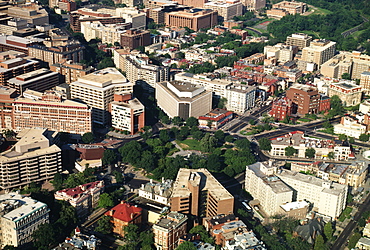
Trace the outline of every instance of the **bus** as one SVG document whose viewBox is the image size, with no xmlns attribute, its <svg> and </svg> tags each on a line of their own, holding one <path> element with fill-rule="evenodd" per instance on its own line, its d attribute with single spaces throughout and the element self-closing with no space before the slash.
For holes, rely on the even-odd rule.
<svg viewBox="0 0 370 250">
<path fill-rule="evenodd" d="M 242 204 L 244 208 L 245 208 L 247 212 L 252 212 L 252 210 L 250 206 L 244 201 L 243 200 Z"/>
</svg>

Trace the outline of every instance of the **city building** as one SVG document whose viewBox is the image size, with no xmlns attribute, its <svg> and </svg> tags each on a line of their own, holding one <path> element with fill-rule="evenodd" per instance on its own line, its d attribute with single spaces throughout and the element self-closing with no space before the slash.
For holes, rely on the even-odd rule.
<svg viewBox="0 0 370 250">
<path fill-rule="evenodd" d="M 287 185 L 293 190 L 293 199 L 296 201 L 304 200 L 310 202 L 313 207 L 313 210 L 321 214 L 332 217 L 334 219 L 338 217 L 342 212 L 346 205 L 346 201 L 348 190 L 348 186 L 328 181 L 312 176 L 287 170 L 283 170 L 279 171 L 275 174 Z"/>
<path fill-rule="evenodd" d="M 168 116 L 172 118 L 176 116 L 186 119 L 192 116 L 194 117 L 198 117 L 210 111 L 212 107 L 212 92 L 205 91 L 204 87 L 200 87 L 186 82 L 174 81 L 169 82 L 160 82 L 156 84 L 156 98 L 158 105 Z"/>
<path fill-rule="evenodd" d="M 370 95 L 370 71 L 366 71 L 362 73 L 361 72 L 360 79 L 360 85 L 362 89 L 362 90 L 366 95 Z"/>
<path fill-rule="evenodd" d="M 53 250 L 64 250 L 68 249 L 71 250 L 75 250 L 83 248 L 89 250 L 94 250 L 98 249 L 101 242 L 102 241 L 93 235 L 82 234 L 80 229 L 77 226 L 74 231 L 74 235 L 72 237 L 68 236 L 66 238 L 64 242 L 59 244 L 58 246 L 52 249 Z"/>
<path fill-rule="evenodd" d="M 276 58 L 279 62 L 283 62 L 283 63 L 292 61 L 294 56 L 298 51 L 298 47 L 294 46 L 286 45 L 279 43 L 273 46 L 265 46 L 264 48 L 264 52 L 265 58 Z"/>
<path fill-rule="evenodd" d="M 238 0 L 230 0 L 222 1 L 218 0 L 220 1 L 213 1 L 205 3 L 204 6 L 205 9 L 212 9 L 213 11 L 217 11 L 219 20 L 224 21 L 229 20 L 236 16 L 241 16 L 243 12 L 243 7 L 242 3 Z"/>
<path fill-rule="evenodd" d="M 22 94 L 27 89 L 36 90 L 34 91 L 43 92 L 50 89 L 60 84 L 59 74 L 51 71 L 45 68 L 42 68 L 37 70 L 26 73 L 15 77 L 8 80 L 7 86 L 17 90 L 18 93 Z"/>
<path fill-rule="evenodd" d="M 292 111 L 293 103 L 289 98 L 285 97 L 274 101 L 273 101 L 271 110 L 268 114 L 276 120 L 280 121 L 284 120 L 292 115 Z"/>
<path fill-rule="evenodd" d="M 249 109 L 253 108 L 255 104 L 256 94 L 256 87 L 242 84 L 234 84 L 231 86 L 226 88 L 226 97 L 227 101 L 226 106 L 227 110 L 232 111 L 239 114 L 243 114 L 245 112 Z"/>
<path fill-rule="evenodd" d="M 89 215 L 92 212 L 93 208 L 97 207 L 100 196 L 104 190 L 104 181 L 100 180 L 102 181 L 97 181 L 85 184 L 83 184 L 73 188 L 69 188 L 57 191 L 54 195 L 56 200 L 63 200 L 68 202 L 72 206 L 76 209 L 76 213 L 78 217 L 82 218 Z"/>
<path fill-rule="evenodd" d="M 24 53 L 29 56 L 29 53 L 28 48 L 33 45 L 38 43 L 34 41 L 26 38 L 10 35 L 0 35 L 0 51 L 2 52 L 11 50 L 19 52 Z"/>
<path fill-rule="evenodd" d="M 157 249 L 166 250 L 173 250 L 177 248 L 179 239 L 182 236 L 186 234 L 187 230 L 187 216 L 178 212 L 172 211 L 166 215 L 162 217 L 153 225 L 154 243 Z"/>
<path fill-rule="evenodd" d="M 172 192 L 173 181 L 171 180 L 164 180 L 162 177 L 162 181 L 159 183 L 153 183 L 152 178 L 149 183 L 143 184 L 142 184 L 138 191 L 139 196 L 152 201 L 168 206 L 170 205 L 170 199 Z"/>
<path fill-rule="evenodd" d="M 329 159 L 329 154 L 333 154 L 332 158 L 336 160 L 342 160 L 346 161 L 353 156 L 350 146 L 348 142 L 344 141 L 323 140 L 309 137 L 305 137 L 303 131 L 294 131 L 279 137 L 271 139 L 271 146 L 272 148 L 270 152 L 271 156 L 280 156 L 285 157 L 285 148 L 290 146 L 298 150 L 297 157 L 306 158 L 305 153 L 306 149 L 311 148 L 315 149 L 315 158 L 320 159 Z"/>
<path fill-rule="evenodd" d="M 330 110 L 331 106 L 331 101 L 330 97 L 326 96 L 327 95 L 320 94 L 319 108 L 319 112 L 326 112 Z"/>
<path fill-rule="evenodd" d="M 32 241 L 32 233 L 37 230 L 39 226 L 45 223 L 49 223 L 49 209 L 45 203 L 36 200 L 19 194 L 10 192 L 5 194 L 0 194 L 0 247 L 3 248 L 6 246 L 21 247 L 23 245 Z"/>
<path fill-rule="evenodd" d="M 81 25 L 81 33 L 83 33 L 86 40 L 87 41 L 89 41 L 93 39 L 100 39 L 102 43 L 113 44 L 121 43 L 121 35 L 125 33 L 126 31 L 127 30 L 132 28 L 132 25 L 129 23 L 106 24 L 104 25 L 99 21 L 91 21 L 93 22 L 87 21 L 89 22 L 82 22 Z"/>
<path fill-rule="evenodd" d="M 197 31 L 203 28 L 210 28 L 217 25 L 218 16 L 217 11 L 210 10 L 204 9 L 195 8 L 193 9 L 165 13 L 165 23 L 167 27 L 176 27 L 178 28 L 183 27 L 187 27 L 195 31 Z"/>
<path fill-rule="evenodd" d="M 300 115 L 311 114 L 315 114 L 319 112 L 320 106 L 320 95 L 315 87 L 307 85 L 299 84 L 293 84 L 286 92 L 286 97 L 290 99 L 293 103 L 294 105 L 292 109 L 292 113 L 296 113 Z"/>
<path fill-rule="evenodd" d="M 245 250 L 254 249 L 263 250 L 267 250 L 267 249 L 263 242 L 259 240 L 255 234 L 252 230 L 245 230 L 245 232 L 235 233 L 233 239 L 226 241 L 226 243 L 223 249 L 228 250 Z"/>
<path fill-rule="evenodd" d="M 348 59 L 349 59 L 353 62 L 351 76 L 352 79 L 360 79 L 363 72 L 370 71 L 370 56 L 357 51 L 353 51 L 352 53 L 347 55 Z"/>
<path fill-rule="evenodd" d="M 110 122 L 109 103 L 114 100 L 114 93 L 125 92 L 132 93 L 134 84 L 127 81 L 127 80 L 117 69 L 113 68 L 107 68 L 105 69 L 99 70 L 89 74 L 81 77 L 76 81 L 71 83 L 71 95 L 72 99 L 77 99 L 85 103 L 92 108 L 92 121 L 99 124 L 107 124 Z"/>
<path fill-rule="evenodd" d="M 145 29 L 146 25 L 146 13 L 136 7 L 130 7 L 132 8 L 127 7 L 125 8 L 117 8 L 116 10 L 116 14 L 124 19 L 126 23 L 131 23 L 131 27 L 135 29 Z"/>
<path fill-rule="evenodd" d="M 312 36 L 308 36 L 307 34 L 301 33 L 296 33 L 287 37 L 286 42 L 287 45 L 292 46 L 297 46 L 299 50 L 301 50 L 306 47 L 309 47 L 312 40 Z"/>
<path fill-rule="evenodd" d="M 21 139 L 10 149 L 1 153 L 0 154 L 0 172 L 2 177 L 0 180 L 0 188 L 9 190 L 9 189 L 22 187 L 32 182 L 40 182 L 53 179 L 55 174 L 61 171 L 62 166 L 61 157 L 61 149 L 53 143 L 52 133 L 46 130 L 48 129 L 34 128 L 25 130 L 17 135 Z"/>
<path fill-rule="evenodd" d="M 320 72 L 324 77 L 328 77 L 337 79 L 341 79 L 343 74 L 347 73 L 347 74 L 351 75 L 352 74 L 353 62 L 351 59 L 347 58 L 347 56 L 349 52 L 340 52 L 340 53 L 336 55 L 321 65 Z"/>
<path fill-rule="evenodd" d="M 5 13 L 9 16 L 15 18 L 26 20 L 28 24 L 35 25 L 39 25 L 48 24 L 49 22 L 49 16 L 47 11 L 42 6 L 37 4 L 38 3 L 30 3 L 21 5 L 13 6 L 12 6 L 8 8 L 3 8 L 0 13 Z"/>
<path fill-rule="evenodd" d="M 103 215 L 108 216 L 112 217 L 111 218 L 111 222 L 113 223 L 113 232 L 123 237 L 124 235 L 124 227 L 130 224 L 134 224 L 138 225 L 141 224 L 142 220 L 142 208 L 141 208 L 136 205 L 132 205 L 124 201 L 120 201 L 122 202 L 109 210 Z"/>
<path fill-rule="evenodd" d="M 293 202 L 287 203 L 280 205 L 281 210 L 280 214 L 281 214 L 288 217 L 292 217 L 299 220 L 305 219 L 308 213 L 310 204 L 308 202 L 304 201 L 297 201 Z"/>
<path fill-rule="evenodd" d="M 0 128 L 2 129 L 13 128 L 13 123 L 14 119 L 13 114 L 13 109 L 12 104 L 14 100 L 18 95 L 16 90 L 5 86 L 0 86 Z"/>
<path fill-rule="evenodd" d="M 150 31 L 146 31 L 133 29 L 128 29 L 125 33 L 121 34 L 121 36 L 120 43 L 123 48 L 135 49 L 140 46 L 147 46 L 151 44 L 151 42 Z"/>
<path fill-rule="evenodd" d="M 115 92 L 113 101 L 109 105 L 109 111 L 111 115 L 111 119 L 112 127 L 117 130 L 123 131 L 127 131 L 131 135 L 135 134 L 141 131 L 141 130 L 145 125 L 145 108 L 143 104 L 136 98 L 132 98 L 132 93 L 124 93 L 120 94 Z"/>
<path fill-rule="evenodd" d="M 208 170 L 203 168 L 199 169 L 190 169 L 180 168 L 174 183 L 171 199 L 171 211 L 176 211 L 198 217 L 211 217 L 220 214 L 229 214 L 233 213 L 234 207 L 234 198 L 212 175 Z"/>
<path fill-rule="evenodd" d="M 265 8 L 266 4 L 266 0 L 242 0 L 242 3 L 245 7 L 247 11 L 257 11 L 262 9 Z"/>
<path fill-rule="evenodd" d="M 65 83 L 69 84 L 75 81 L 80 77 L 84 76 L 94 71 L 94 68 L 91 66 L 87 66 L 83 64 L 79 63 L 73 63 L 73 62 L 69 60 L 65 60 L 51 65 L 50 68 L 51 71 L 56 72 L 63 76 L 62 82 L 67 82 Z"/>
<path fill-rule="evenodd" d="M 198 119 L 199 127 L 217 130 L 229 121 L 233 119 L 234 114 L 233 112 L 222 109 L 217 108 L 212 110 L 206 114 L 202 116 L 199 116 Z"/>
<path fill-rule="evenodd" d="M 279 18 L 279 19 L 287 15 L 303 14 L 307 9 L 307 5 L 306 3 L 293 1 L 292 2 L 288 1 L 283 1 L 272 5 L 271 9 L 266 11 L 267 16 L 270 17 L 275 18 Z"/>
<path fill-rule="evenodd" d="M 13 116 L 14 118 L 12 127 L 8 128 L 18 131 L 35 127 L 46 128 L 53 131 L 84 135 L 83 134 L 92 131 L 91 108 L 84 104 L 75 101 L 62 98 L 56 91 L 47 91 L 43 93 L 35 91 L 26 90 L 23 96 L 16 99 L 13 103 Z"/>
<path fill-rule="evenodd" d="M 328 96 L 331 97 L 335 95 L 339 97 L 341 100 L 344 106 L 354 106 L 361 103 L 362 95 L 362 90 L 361 86 L 356 85 L 354 82 L 343 80 L 342 80 L 338 82 L 333 82 L 329 85 L 328 90 Z"/>
<path fill-rule="evenodd" d="M 294 201 L 293 200 L 293 191 L 284 183 L 278 178 L 273 175 L 277 172 L 277 168 L 274 162 L 271 161 L 267 162 L 258 162 L 253 164 L 246 167 L 245 190 L 253 196 L 254 200 L 254 204 L 259 205 L 260 207 L 267 216 L 272 216 L 280 213 L 281 211 L 280 205 Z"/>
<path fill-rule="evenodd" d="M 359 138 L 361 134 L 365 134 L 367 131 L 367 127 L 366 125 L 361 123 L 355 118 L 348 115 L 341 117 L 341 121 L 339 124 L 335 124 L 334 127 L 334 133 L 337 134 L 343 134 L 348 136 L 349 137 L 353 137 L 359 139 Z"/>
<path fill-rule="evenodd" d="M 318 66 L 320 66 L 324 63 L 330 59 L 334 57 L 335 53 L 336 42 L 334 42 L 327 40 L 323 39 L 319 40 L 320 39 L 316 39 L 312 41 L 311 40 L 309 48 L 308 46 L 302 49 L 302 61 L 310 62 L 314 63 Z"/>
</svg>

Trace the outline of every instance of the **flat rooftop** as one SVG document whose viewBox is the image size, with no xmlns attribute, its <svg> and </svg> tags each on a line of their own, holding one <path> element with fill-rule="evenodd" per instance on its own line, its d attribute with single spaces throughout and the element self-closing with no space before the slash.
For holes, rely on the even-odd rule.
<svg viewBox="0 0 370 250">
<path fill-rule="evenodd" d="M 271 144 L 275 145 L 292 146 L 302 147 L 323 148 L 334 148 L 336 145 L 335 141 L 329 140 L 318 139 L 309 137 L 305 137 L 303 132 L 299 131 L 294 131 L 285 135 L 275 138 L 271 139 Z"/>
<path fill-rule="evenodd" d="M 158 222 L 155 225 L 160 227 L 168 229 L 175 228 L 180 225 L 185 221 L 187 220 L 187 219 L 186 215 L 176 212 L 171 212 L 165 217 L 160 218 Z"/>
<path fill-rule="evenodd" d="M 104 68 L 106 69 L 102 69 L 89 74 L 81 77 L 78 79 L 82 79 L 99 83 L 105 83 L 109 81 L 113 82 L 111 83 L 122 82 L 127 82 L 126 76 L 125 78 L 116 68 Z"/>
<path fill-rule="evenodd" d="M 288 212 L 289 211 L 299 209 L 306 207 L 310 206 L 309 205 L 309 203 L 305 201 L 294 201 L 296 202 L 285 203 L 287 204 L 280 205 L 284 210 Z"/>
</svg>

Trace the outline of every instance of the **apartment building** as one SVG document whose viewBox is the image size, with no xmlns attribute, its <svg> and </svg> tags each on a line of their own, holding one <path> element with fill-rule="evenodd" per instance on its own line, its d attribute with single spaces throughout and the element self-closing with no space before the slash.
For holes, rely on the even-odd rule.
<svg viewBox="0 0 370 250">
<path fill-rule="evenodd" d="M 169 82 L 160 82 L 156 84 L 156 98 L 158 105 L 168 116 L 172 118 L 176 116 L 186 119 L 192 116 L 197 117 L 207 113 L 212 109 L 212 93 L 205 90 L 204 87 L 200 87 L 186 82 L 174 81 Z"/>
<path fill-rule="evenodd" d="M 293 103 L 288 97 L 286 97 L 273 101 L 271 110 L 268 114 L 276 120 L 281 121 L 292 115 L 292 111 Z"/>
<path fill-rule="evenodd" d="M 8 16 L 20 19 L 26 20 L 28 24 L 37 25 L 41 25 L 49 23 L 49 17 L 48 13 L 42 6 L 35 3 L 30 3 L 32 4 L 26 4 L 14 6 L 12 6 L 6 9 L 6 8 L 2 9 L 1 13 L 6 13 Z"/>
<path fill-rule="evenodd" d="M 242 0 L 242 3 L 245 7 L 247 11 L 257 11 L 262 9 L 265 8 L 266 4 L 266 0 Z"/>
<path fill-rule="evenodd" d="M 49 4 L 50 8 L 58 7 L 59 9 L 70 12 L 73 11 L 75 11 L 77 8 L 76 2 L 72 0 L 49 0 Z"/>
<path fill-rule="evenodd" d="M 63 98 L 59 93 L 50 90 L 43 93 L 34 91 L 26 90 L 23 96 L 16 99 L 13 103 L 13 117 L 14 117 L 12 129 L 18 131 L 35 127 L 47 128 L 53 131 L 64 132 L 83 135 L 85 133 L 92 131 L 91 108 L 84 104 Z"/>
<path fill-rule="evenodd" d="M 83 102 L 92 108 L 92 121 L 99 124 L 107 124 L 110 122 L 109 103 L 114 100 L 114 93 L 121 92 L 128 92 L 132 93 L 134 84 L 127 81 L 127 80 L 117 69 L 113 68 L 108 68 L 99 70 L 89 74 L 81 77 L 76 81 L 71 83 L 71 95 L 72 99 L 77 99 Z"/>
<path fill-rule="evenodd" d="M 18 95 L 16 90 L 5 86 L 0 86 L 0 128 L 3 129 L 13 129 L 13 120 L 14 122 L 13 109 L 12 104 L 14 100 Z"/>
<path fill-rule="evenodd" d="M 280 62 L 288 62 L 292 61 L 294 56 L 298 51 L 298 47 L 293 46 L 289 46 L 279 43 L 273 46 L 265 46 L 264 48 L 264 52 L 265 58 L 275 58 Z"/>
<path fill-rule="evenodd" d="M 280 213 L 280 205 L 294 201 L 293 200 L 293 191 L 284 183 L 278 178 L 274 174 L 276 173 L 277 169 L 276 165 L 271 161 L 267 162 L 258 162 L 253 164 L 246 167 L 245 190 L 253 196 L 254 200 L 258 200 L 260 205 L 267 216 L 272 216 L 276 214 Z"/>
<path fill-rule="evenodd" d="M 23 58 L 21 57 L 14 57 L 14 58 L 10 58 L 2 61 L 0 63 L 0 84 L 2 85 L 6 85 L 9 79 L 16 77 L 16 76 L 40 69 L 40 62 L 35 60 Z M 11 51 L 13 52 L 4 52 L 0 53 L 1 54 L 10 54 L 11 57 L 11 53 L 16 51 Z"/>
<path fill-rule="evenodd" d="M 61 161 L 61 149 L 52 143 L 53 139 L 50 132 L 46 129 L 36 128 L 31 129 L 27 129 L 18 134 L 20 140 L 10 149 L 1 153 L 0 156 L 0 172 L 2 176 L 0 183 L 0 188 L 9 190 L 9 189 L 22 187 L 32 182 L 40 182 L 53 179 L 55 174 L 61 171 L 62 164 Z"/>
<path fill-rule="evenodd" d="M 356 85 L 354 82 L 343 80 L 342 80 L 338 82 L 333 82 L 329 85 L 328 90 L 328 96 L 331 97 L 335 95 L 339 97 L 342 101 L 344 106 L 354 106 L 360 103 L 361 103 L 362 97 L 362 90 L 361 86 Z"/>
<path fill-rule="evenodd" d="M 190 169 L 180 168 L 175 181 L 173 185 L 173 189 L 171 199 L 171 211 L 175 211 L 197 217 L 211 217 L 220 214 L 229 214 L 233 213 L 234 207 L 234 198 L 213 176 L 208 170 L 203 168 L 199 169 Z"/>
<path fill-rule="evenodd" d="M 111 221 L 113 224 L 113 232 L 123 237 L 125 233 L 123 228 L 130 224 L 140 225 L 142 221 L 142 208 L 141 208 L 136 205 L 132 205 L 122 200 L 120 204 L 119 204 L 107 211 L 104 215 L 107 216 L 111 217 Z"/>
<path fill-rule="evenodd" d="M 135 49 L 140 46 L 147 46 L 151 44 L 150 32 L 148 31 L 138 30 L 134 29 L 130 29 L 121 35 L 120 43 L 123 48 Z"/>
<path fill-rule="evenodd" d="M 158 66 L 150 63 L 149 59 L 144 57 L 131 55 L 123 55 L 124 59 L 123 68 L 119 68 L 126 72 L 126 76 L 129 81 L 133 83 L 146 83 L 142 86 L 149 90 L 156 87 L 157 82 L 169 81 L 169 68 L 165 66 Z"/>
<path fill-rule="evenodd" d="M 302 61 L 316 63 L 316 65 L 320 66 L 327 61 L 333 57 L 334 57 L 335 53 L 336 42 L 328 41 L 330 40 L 320 39 L 316 39 L 312 41 L 311 40 L 309 48 L 308 46 L 302 49 Z"/>
<path fill-rule="evenodd" d="M 293 84 L 286 92 L 286 97 L 290 99 L 293 102 L 294 106 L 292 112 L 300 115 L 311 114 L 315 114 L 319 112 L 320 100 L 320 95 L 318 92 L 317 88 L 307 85 L 297 84 Z"/>
<path fill-rule="evenodd" d="M 243 12 L 243 7 L 242 3 L 238 0 L 228 0 L 224 1 L 218 0 L 220 1 L 214 1 L 205 3 L 204 6 L 205 9 L 211 9 L 216 12 L 218 13 L 218 17 L 220 21 L 226 21 L 231 19 L 236 16 L 241 16 Z"/>
<path fill-rule="evenodd" d="M 83 52 L 85 48 L 79 42 L 74 40 L 70 40 L 66 45 L 54 46 L 50 47 L 43 45 L 33 45 L 28 48 L 28 55 L 45 62 L 50 66 L 57 63 L 67 60 L 74 62 L 72 63 L 77 63 L 81 62 L 84 58 Z"/>
<path fill-rule="evenodd" d="M 317 139 L 315 138 L 305 137 L 303 131 L 295 131 L 278 137 L 271 140 L 271 146 L 272 148 L 270 152 L 271 156 L 280 156 L 285 157 L 285 148 L 290 146 L 298 150 L 297 156 L 305 159 L 305 153 L 306 149 L 311 148 L 315 148 L 315 158 L 320 159 L 328 159 L 328 155 L 331 151 L 335 154 L 333 159 L 338 160 L 343 160 L 345 161 L 354 156 L 353 155 L 349 143 L 340 141 L 326 140 Z"/>
<path fill-rule="evenodd" d="M 223 249 L 228 250 L 240 249 L 245 250 L 250 249 L 267 250 L 267 249 L 264 243 L 258 239 L 255 233 L 251 230 L 244 229 L 242 232 L 235 233 L 233 238 L 227 241 Z"/>
<path fill-rule="evenodd" d="M 6 246 L 21 247 L 23 245 L 32 241 L 32 233 L 37 230 L 39 226 L 45 223 L 49 223 L 49 209 L 45 203 L 36 200 L 19 194 L 10 192 L 12 193 L 0 194 L 0 225 L 1 223 L 0 232 L 0 247 L 3 248 Z"/>
<path fill-rule="evenodd" d="M 283 1 L 275 4 L 273 4 L 271 9 L 266 11 L 267 16 L 270 17 L 275 18 L 279 18 L 279 19 L 287 15 L 303 14 L 307 9 L 307 4 L 302 2 L 298 2 L 292 1 L 293 2 L 287 1 Z"/>
<path fill-rule="evenodd" d="M 301 33 L 296 33 L 287 37 L 286 42 L 287 45 L 292 46 L 297 46 L 299 50 L 301 50 L 306 47 L 309 47 L 312 40 L 312 36 L 308 36 L 307 34 Z"/>
<path fill-rule="evenodd" d="M 137 29 L 145 29 L 146 25 L 146 13 L 142 11 L 135 7 L 131 8 L 126 8 L 128 7 L 124 8 L 117 8 L 116 11 L 116 15 L 122 17 L 125 21 L 127 23 L 131 23 L 132 28 Z"/>
<path fill-rule="evenodd" d="M 97 207 L 100 196 L 104 190 L 104 181 L 100 180 L 102 181 L 97 181 L 89 183 L 83 184 L 73 188 L 69 188 L 57 191 L 54 195 L 56 200 L 63 200 L 68 202 L 72 206 L 76 209 L 76 213 L 78 217 L 82 218 L 89 215 L 92 212 L 93 208 Z"/>
<path fill-rule="evenodd" d="M 152 201 L 168 206 L 170 205 L 170 200 L 172 192 L 173 182 L 173 180 L 164 180 L 164 178 L 163 177 L 160 183 L 153 183 L 152 179 L 151 181 L 145 184 L 141 184 L 141 186 L 138 191 L 139 196 Z"/>
<path fill-rule="evenodd" d="M 177 248 L 180 237 L 186 234 L 187 230 L 187 216 L 178 212 L 172 211 L 166 215 L 162 217 L 153 225 L 154 243 L 157 249 L 164 250 L 173 250 Z"/>
<path fill-rule="evenodd" d="M 121 131 L 126 131 L 130 134 L 133 135 L 141 131 L 141 130 L 145 125 L 145 107 L 137 98 L 133 98 L 131 93 L 124 93 L 120 94 L 115 92 L 113 101 L 109 105 L 109 111 L 111 115 L 111 122 L 113 128 Z"/>
<path fill-rule="evenodd" d="M 84 76 L 93 72 L 94 68 L 91 66 L 87 66 L 83 64 L 79 63 L 73 63 L 72 61 L 68 60 L 64 60 L 62 61 L 51 65 L 50 68 L 51 71 L 59 73 L 63 77 L 62 82 L 69 84 L 75 81 L 80 77 Z"/>
<path fill-rule="evenodd" d="M 227 110 L 237 113 L 242 114 L 248 110 L 249 109 L 253 108 L 255 104 L 256 94 L 256 88 L 255 86 L 251 86 L 240 84 L 233 84 L 232 86 L 227 88 L 226 91 L 226 97 L 227 101 L 226 106 Z"/>
<path fill-rule="evenodd" d="M 332 78 L 341 79 L 342 75 L 345 73 L 352 75 L 353 60 L 347 58 L 348 52 L 340 52 L 340 53 L 336 55 L 332 58 L 327 61 L 323 64 L 321 65 L 320 72 L 323 76 Z"/>
<path fill-rule="evenodd" d="M 365 134 L 367 131 L 367 127 L 366 125 L 361 123 L 355 118 L 347 115 L 348 116 L 343 116 L 341 117 L 341 121 L 339 124 L 335 124 L 334 127 L 334 133 L 337 134 L 343 134 L 349 136 L 347 137 L 351 137 L 359 139 L 359 138 L 361 134 Z"/>
<path fill-rule="evenodd" d="M 318 213 L 328 216 L 332 217 L 333 219 L 338 217 L 344 209 L 346 205 L 346 201 L 348 190 L 348 186 L 320 179 L 316 177 L 295 172 L 288 170 L 281 170 L 276 173 L 277 178 L 278 177 L 287 185 L 293 190 L 293 200 L 305 200 L 309 202 L 313 205 L 313 209 L 316 209 Z"/>
<path fill-rule="evenodd" d="M 93 39 L 99 39 L 104 43 L 111 44 L 120 43 L 121 41 L 121 35 L 125 33 L 126 31 L 132 27 L 129 23 L 107 24 L 103 25 L 100 21 L 89 21 L 81 23 L 81 33 L 83 33 L 86 40 L 87 41 L 89 41 Z"/>
<path fill-rule="evenodd" d="M 193 9 L 165 13 L 165 25 L 168 27 L 176 27 L 178 28 L 183 27 L 187 27 L 195 31 L 197 31 L 203 28 L 210 28 L 217 25 L 218 15 L 217 11 L 203 9 L 195 8 Z"/>
<path fill-rule="evenodd" d="M 362 89 L 362 90 L 366 95 L 370 95 L 370 71 L 366 71 L 360 74 L 360 85 Z"/>
</svg>

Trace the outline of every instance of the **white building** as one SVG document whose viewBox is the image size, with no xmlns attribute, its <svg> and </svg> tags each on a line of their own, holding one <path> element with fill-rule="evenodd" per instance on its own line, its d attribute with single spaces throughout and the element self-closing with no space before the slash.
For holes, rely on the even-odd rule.
<svg viewBox="0 0 370 250">
<path fill-rule="evenodd" d="M 367 126 L 363 124 L 359 123 L 359 121 L 349 116 L 345 116 L 341 118 L 341 123 L 339 124 L 334 125 L 334 133 L 337 134 L 342 134 L 346 135 L 350 137 L 359 138 L 361 134 L 365 134 L 367 130 Z"/>
<path fill-rule="evenodd" d="M 93 22 L 87 21 L 89 22 L 81 22 L 81 33 L 83 33 L 86 40 L 87 41 L 89 41 L 96 38 L 101 39 L 102 43 L 113 44 L 117 42 L 117 43 L 121 43 L 121 35 L 126 32 L 127 26 L 127 24 L 103 24 L 99 21 L 91 21 Z"/>
<path fill-rule="evenodd" d="M 226 88 L 226 96 L 227 102 L 226 106 L 227 110 L 235 112 L 241 114 L 245 112 L 249 109 L 253 107 L 254 107 L 255 103 L 256 93 L 256 87 L 252 86 L 249 86 L 241 84 L 235 84 L 231 87 Z"/>
<path fill-rule="evenodd" d="M 263 250 L 267 250 L 263 242 L 258 239 L 252 230 L 248 231 L 246 231 L 238 233 L 235 234 L 233 240 L 229 240 L 225 242 L 225 246 L 222 248 L 225 250 L 245 250 L 252 249 Z"/>
<path fill-rule="evenodd" d="M 276 175 L 287 185 L 294 190 L 293 194 L 294 200 L 304 200 L 310 202 L 313 206 L 313 210 L 317 210 L 318 213 L 326 215 L 332 217 L 333 219 L 338 217 L 346 206 L 346 201 L 348 190 L 348 186 L 328 181 L 309 175 L 307 175 L 287 170 L 279 170 Z"/>
<path fill-rule="evenodd" d="M 293 190 L 289 187 L 278 178 L 274 175 L 276 171 L 277 167 L 271 162 L 258 162 L 253 164 L 246 167 L 245 189 L 253 196 L 254 200 L 258 200 L 264 211 L 268 216 L 272 216 L 281 212 L 280 205 L 287 203 L 292 202 L 293 198 Z"/>
<path fill-rule="evenodd" d="M 124 18 L 126 23 L 130 23 L 132 24 L 132 28 L 139 29 L 145 29 L 146 25 L 146 18 L 147 18 L 144 12 L 141 12 L 138 8 L 132 7 L 134 8 L 117 8 L 116 11 L 116 15 L 121 17 Z"/>
<path fill-rule="evenodd" d="M 78 81 L 71 83 L 71 98 L 79 100 L 85 103 L 92 108 L 92 121 L 96 123 L 104 125 L 110 123 L 109 105 L 114 99 L 114 93 L 119 92 L 133 92 L 133 88 L 134 84 L 129 82 L 116 68 L 106 68 L 78 78 Z"/>
<path fill-rule="evenodd" d="M 293 46 L 289 46 L 279 43 L 273 46 L 265 46 L 264 49 L 264 53 L 266 58 L 268 58 L 275 57 L 278 61 L 282 62 L 286 62 L 294 60 L 293 59 L 294 53 Z"/>
<path fill-rule="evenodd" d="M 46 204 L 25 196 L 15 193 L 0 194 L 0 247 L 2 248 L 7 245 L 17 247 L 19 247 L 26 243 L 32 241 L 32 233 L 41 225 L 49 222 L 49 210 Z"/>
<path fill-rule="evenodd" d="M 153 183 L 152 178 L 149 183 L 143 184 L 141 186 L 138 193 L 139 196 L 167 206 L 170 206 L 170 199 L 172 192 L 172 187 L 173 181 L 171 180 L 164 180 L 163 178 L 161 183 Z"/>
<path fill-rule="evenodd" d="M 223 1 L 217 0 L 219 1 L 211 1 L 204 4 L 204 8 L 207 9 L 211 9 L 218 12 L 218 16 L 222 21 L 226 21 L 231 19 L 236 16 L 241 16 L 243 12 L 243 7 L 242 3 L 238 0 L 229 0 Z"/>
</svg>

